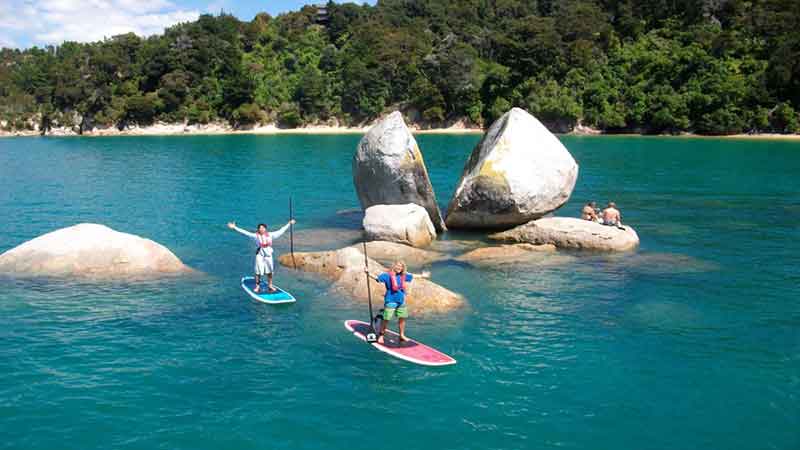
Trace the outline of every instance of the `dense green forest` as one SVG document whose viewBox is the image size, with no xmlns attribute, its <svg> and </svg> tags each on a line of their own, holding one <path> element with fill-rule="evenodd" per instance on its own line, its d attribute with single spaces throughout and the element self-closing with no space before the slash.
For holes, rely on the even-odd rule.
<svg viewBox="0 0 800 450">
<path fill-rule="evenodd" d="M 320 123 L 361 124 L 390 109 L 401 108 L 413 122 L 433 127 L 461 120 L 484 126 L 514 105 L 527 109 L 554 130 L 566 132 L 579 123 L 611 132 L 731 134 L 746 132 L 800 132 L 800 0 L 379 0 L 375 6 L 328 3 L 328 15 L 319 20 L 315 6 L 274 17 L 261 13 L 248 23 L 226 14 L 201 16 L 197 21 L 173 26 L 160 35 L 143 38 L 129 33 L 91 44 L 67 42 L 55 47 L 0 50 L 0 122 L 7 129 L 65 126 L 83 130 L 96 126 L 144 125 L 157 121 L 198 123 L 225 120 L 238 127 L 274 121 L 287 128 Z"/>
</svg>

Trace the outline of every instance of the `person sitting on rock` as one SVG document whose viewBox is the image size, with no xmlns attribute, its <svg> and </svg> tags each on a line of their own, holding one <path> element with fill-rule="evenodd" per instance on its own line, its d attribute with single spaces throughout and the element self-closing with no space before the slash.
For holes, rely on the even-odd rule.
<svg viewBox="0 0 800 450">
<path fill-rule="evenodd" d="M 370 274 L 369 269 L 365 269 L 366 274 L 384 285 L 386 289 L 384 299 L 383 318 L 378 336 L 378 344 L 384 344 L 384 337 L 388 324 L 395 316 L 398 318 L 399 336 L 401 342 L 406 342 L 408 339 L 405 334 L 405 326 L 408 313 L 406 302 L 406 285 L 413 281 L 413 274 L 407 273 L 405 262 L 398 261 L 393 264 L 392 269 L 377 276 Z M 418 276 L 421 278 L 429 278 L 430 272 L 424 272 Z"/>
<path fill-rule="evenodd" d="M 581 218 L 588 221 L 599 222 L 600 220 L 597 213 L 596 204 L 594 201 L 589 201 L 583 208 L 581 212 Z"/>
<path fill-rule="evenodd" d="M 262 223 L 257 226 L 257 232 L 253 233 L 237 227 L 235 222 L 229 222 L 228 227 L 254 240 L 256 245 L 254 270 L 255 272 L 255 285 L 254 292 L 258 293 L 261 289 L 261 277 L 266 275 L 268 282 L 268 292 L 272 293 L 277 291 L 273 284 L 273 250 L 272 246 L 273 240 L 280 238 L 290 226 L 297 222 L 293 219 L 280 229 L 272 233 L 268 233 L 266 225 Z"/>
<path fill-rule="evenodd" d="M 602 222 L 604 225 L 613 226 L 624 229 L 621 219 L 621 214 L 616 205 L 614 201 L 608 203 L 607 207 L 603 210 L 601 214 L 602 218 Z"/>
</svg>

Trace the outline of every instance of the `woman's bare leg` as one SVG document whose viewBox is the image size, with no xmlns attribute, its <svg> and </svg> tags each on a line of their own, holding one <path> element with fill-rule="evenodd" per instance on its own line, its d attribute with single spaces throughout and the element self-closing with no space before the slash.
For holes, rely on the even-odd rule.
<svg viewBox="0 0 800 450">
<path fill-rule="evenodd" d="M 381 327 L 378 338 L 378 343 L 383 344 L 384 344 L 384 335 L 386 331 L 388 325 L 388 321 L 382 319 L 381 323 Z"/>
<path fill-rule="evenodd" d="M 398 324 L 400 336 L 400 340 L 403 341 L 407 341 L 408 339 L 405 335 L 405 331 L 406 319 L 404 318 L 399 318 L 398 320 Z"/>
</svg>

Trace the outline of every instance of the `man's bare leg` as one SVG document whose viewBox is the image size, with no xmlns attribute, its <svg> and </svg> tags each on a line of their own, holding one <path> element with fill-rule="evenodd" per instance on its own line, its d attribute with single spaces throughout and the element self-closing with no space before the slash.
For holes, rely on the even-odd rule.
<svg viewBox="0 0 800 450">
<path fill-rule="evenodd" d="M 267 274 L 268 282 L 268 288 L 269 292 L 275 292 L 276 290 L 273 284 L 273 275 L 274 274 L 271 273 Z"/>
<path fill-rule="evenodd" d="M 260 275 L 256 274 L 255 277 L 255 285 L 254 292 L 260 292 L 260 284 L 261 278 L 260 280 Z"/>
</svg>

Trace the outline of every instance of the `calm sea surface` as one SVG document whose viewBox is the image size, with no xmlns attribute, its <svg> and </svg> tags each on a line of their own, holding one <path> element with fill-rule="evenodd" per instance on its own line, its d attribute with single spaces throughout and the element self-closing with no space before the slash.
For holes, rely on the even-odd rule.
<svg viewBox="0 0 800 450">
<path fill-rule="evenodd" d="M 451 261 L 431 265 L 434 281 L 467 296 L 469 308 L 441 317 L 418 318 L 409 324 L 409 334 L 452 354 L 459 362 L 450 368 L 428 369 L 392 359 L 358 341 L 343 328 L 342 320 L 367 317 L 365 306 L 328 293 L 328 285 L 314 277 L 279 269 L 279 282 L 300 300 L 294 305 L 276 307 L 252 303 L 240 289 L 238 279 L 252 269 L 252 253 L 248 241 L 224 228 L 228 219 L 250 227 L 261 221 L 278 226 L 288 220 L 287 201 L 293 195 L 298 223 L 297 250 L 335 248 L 356 237 L 359 217 L 340 211 L 357 207 L 349 162 L 360 136 L 269 136 L 0 139 L 0 253 L 47 231 L 81 222 L 96 222 L 162 242 L 187 263 L 208 275 L 199 279 L 111 285 L 0 279 L 0 449 L 348 449 L 366 447 L 393 449 L 799 449 L 800 438 L 800 142 L 664 138 L 564 137 L 564 142 L 582 166 L 573 199 L 558 214 L 577 215 L 582 202 L 615 200 L 642 239 L 638 253 L 621 256 L 563 254 L 548 262 L 479 269 Z M 418 137 L 441 205 L 445 207 L 477 136 L 425 136 Z M 481 236 L 450 232 L 444 239 L 477 239 Z"/>
</svg>

